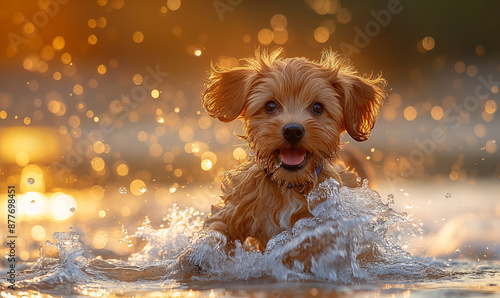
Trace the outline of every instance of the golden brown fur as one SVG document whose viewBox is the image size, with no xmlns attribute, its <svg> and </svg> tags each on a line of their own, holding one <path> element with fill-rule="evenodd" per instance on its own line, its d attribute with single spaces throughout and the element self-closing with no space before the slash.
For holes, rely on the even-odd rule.
<svg viewBox="0 0 500 298">
<path fill-rule="evenodd" d="M 254 58 L 247 59 L 244 67 L 233 68 L 213 67 L 202 95 L 202 103 L 210 115 L 227 123 L 239 117 L 245 122 L 246 133 L 243 137 L 254 155 L 253 160 L 242 166 L 229 175 L 223 186 L 223 196 L 220 204 L 205 222 L 206 228 L 220 232 L 227 237 L 228 244 L 238 240 L 243 243 L 248 237 L 254 238 L 263 251 L 270 238 L 287 229 L 291 228 L 297 220 L 310 215 L 307 205 L 307 194 L 318 184 L 331 176 L 340 182 L 343 175 L 353 182 L 353 173 L 342 173 L 342 168 L 337 165 L 340 148 L 340 135 L 346 131 L 357 141 L 363 141 L 368 138 L 384 102 L 385 94 L 382 88 L 386 82 L 381 78 L 365 78 L 358 76 L 350 65 L 330 51 L 324 52 L 319 62 L 310 61 L 305 58 L 280 58 L 281 49 L 268 54 L 264 51 L 257 51 Z M 291 123 L 304 129 L 299 141 L 284 137 L 284 128 Z M 300 164 L 287 165 L 284 161 L 293 161 L 298 158 Z"/>
</svg>

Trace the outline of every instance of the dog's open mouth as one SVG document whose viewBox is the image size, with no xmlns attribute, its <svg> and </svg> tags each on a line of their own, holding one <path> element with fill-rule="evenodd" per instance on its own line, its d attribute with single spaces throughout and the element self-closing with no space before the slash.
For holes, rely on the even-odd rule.
<svg viewBox="0 0 500 298">
<path fill-rule="evenodd" d="M 307 161 L 307 150 L 300 148 L 280 148 L 279 151 L 279 156 L 281 160 L 281 166 L 286 169 L 291 170 L 295 170 L 299 169 L 305 165 Z"/>
</svg>

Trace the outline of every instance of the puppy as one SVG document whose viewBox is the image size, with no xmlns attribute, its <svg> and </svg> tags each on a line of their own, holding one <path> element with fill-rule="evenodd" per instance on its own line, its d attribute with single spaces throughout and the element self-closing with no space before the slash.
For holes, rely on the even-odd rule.
<svg viewBox="0 0 500 298">
<path fill-rule="evenodd" d="M 290 228 L 301 218 L 311 216 L 307 202 L 307 195 L 319 183 L 331 177 L 342 183 L 345 179 L 355 184 L 355 174 L 344 170 L 339 164 L 341 133 L 346 132 L 355 140 L 360 142 L 368 139 L 385 99 L 385 80 L 380 77 L 372 78 L 359 76 L 349 64 L 331 51 L 324 52 L 319 62 L 310 61 L 305 58 L 281 58 L 281 48 L 269 54 L 264 51 L 257 51 L 254 58 L 246 59 L 246 66 L 231 69 L 215 66 L 211 71 L 202 94 L 202 104 L 211 116 L 227 123 L 240 117 L 244 122 L 246 131 L 243 139 L 247 141 L 253 158 L 228 175 L 222 186 L 222 195 L 220 203 L 212 208 L 212 214 L 205 220 L 205 230 L 220 232 L 226 239 L 223 244 L 228 251 L 237 239 L 243 244 L 249 238 L 262 252 L 272 237 Z M 185 254 L 179 259 L 184 265 L 189 257 Z"/>
</svg>

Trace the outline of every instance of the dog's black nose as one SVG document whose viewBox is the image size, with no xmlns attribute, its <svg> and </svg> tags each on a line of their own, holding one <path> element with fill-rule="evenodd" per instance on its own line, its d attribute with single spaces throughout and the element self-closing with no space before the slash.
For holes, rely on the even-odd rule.
<svg viewBox="0 0 500 298">
<path fill-rule="evenodd" d="M 305 132 L 305 131 L 302 125 L 295 123 L 291 123 L 293 124 L 287 124 L 283 129 L 282 133 L 286 140 L 292 143 L 295 143 L 299 141 L 303 136 Z"/>
</svg>

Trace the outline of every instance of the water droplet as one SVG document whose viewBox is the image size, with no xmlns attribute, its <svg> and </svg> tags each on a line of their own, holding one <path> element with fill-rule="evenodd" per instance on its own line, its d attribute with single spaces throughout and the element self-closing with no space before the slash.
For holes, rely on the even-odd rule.
<svg viewBox="0 0 500 298">
<path fill-rule="evenodd" d="M 35 179 L 33 177 L 29 177 L 28 179 L 27 177 L 27 182 L 29 185 L 33 185 L 35 183 Z"/>
<path fill-rule="evenodd" d="M 394 195 L 392 194 L 388 194 L 387 201 L 389 206 L 394 205 Z"/>
<path fill-rule="evenodd" d="M 364 189 L 368 189 L 369 187 L 369 181 L 368 179 L 364 179 L 362 183 L 362 188 Z"/>
<path fill-rule="evenodd" d="M 451 194 L 450 193 L 446 193 L 445 197 L 446 199 L 450 199 L 451 198 Z"/>
<path fill-rule="evenodd" d="M 362 178 L 361 177 L 357 177 L 356 180 L 358 187 L 361 187 L 362 185 Z"/>
<path fill-rule="evenodd" d="M 122 186 L 122 187 L 119 188 L 119 193 L 122 194 L 126 194 L 127 192 L 126 188 Z"/>
<path fill-rule="evenodd" d="M 73 213 L 77 210 L 76 209 L 75 207 L 71 207 L 70 210 L 71 213 Z"/>
<path fill-rule="evenodd" d="M 140 190 L 141 193 L 145 193 L 147 191 L 146 187 L 142 186 L 141 185 Z"/>
</svg>

